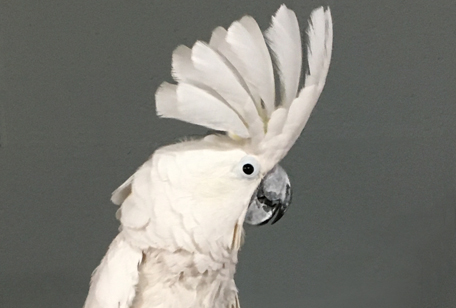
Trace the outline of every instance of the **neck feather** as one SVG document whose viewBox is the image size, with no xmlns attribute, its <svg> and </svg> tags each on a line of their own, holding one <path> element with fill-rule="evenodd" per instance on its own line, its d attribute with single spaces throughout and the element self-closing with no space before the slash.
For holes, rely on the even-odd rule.
<svg viewBox="0 0 456 308">
<path fill-rule="evenodd" d="M 152 308 L 159 307 L 163 308 L 174 307 L 203 308 L 217 308 L 238 307 L 237 290 L 234 281 L 234 276 L 238 250 L 232 250 L 225 254 L 225 258 L 217 260 L 210 256 L 181 250 L 173 252 L 160 249 L 150 249 L 144 255 L 143 261 L 140 267 L 140 279 L 137 288 L 137 295 L 131 308 Z"/>
</svg>

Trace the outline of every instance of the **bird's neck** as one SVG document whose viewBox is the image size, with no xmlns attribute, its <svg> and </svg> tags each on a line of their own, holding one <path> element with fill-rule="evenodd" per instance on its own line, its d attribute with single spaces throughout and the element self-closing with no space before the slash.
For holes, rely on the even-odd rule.
<svg viewBox="0 0 456 308">
<path fill-rule="evenodd" d="M 157 249 L 151 249 L 144 254 L 143 262 L 140 266 L 140 277 L 135 300 L 132 308 L 178 307 L 199 308 L 217 308 L 238 307 L 237 290 L 234 281 L 234 276 L 238 249 L 227 251 L 216 259 L 212 256 L 182 250 L 173 252 Z"/>
</svg>

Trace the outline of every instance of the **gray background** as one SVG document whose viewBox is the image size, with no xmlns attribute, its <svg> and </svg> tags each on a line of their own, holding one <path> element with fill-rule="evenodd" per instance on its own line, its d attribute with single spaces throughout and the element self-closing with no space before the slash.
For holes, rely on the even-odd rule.
<svg viewBox="0 0 456 308">
<path fill-rule="evenodd" d="M 456 243 L 455 239 L 456 151 L 456 4 L 455 0 L 387 1 L 290 1 L 286 4 L 294 10 L 303 26 L 313 8 L 328 3 L 333 11 L 335 41 L 332 64 L 324 92 L 303 134 L 282 164 L 288 171 L 294 188 L 294 202 L 284 219 L 272 227 L 248 228 L 246 244 L 241 252 L 237 278 L 242 308 L 269 307 L 456 307 Z M 117 231 L 116 207 L 109 202 L 110 193 L 142 164 L 154 150 L 185 135 L 206 133 L 204 129 L 171 120 L 159 120 L 154 113 L 154 91 L 163 80 L 170 80 L 171 52 L 180 44 L 192 45 L 196 39 L 207 40 L 215 26 L 226 26 L 246 13 L 253 15 L 264 30 L 282 1 L 39 1 L 1 0 L 0 9 L 0 307 L 82 307 L 91 272 L 96 267 Z"/>
</svg>

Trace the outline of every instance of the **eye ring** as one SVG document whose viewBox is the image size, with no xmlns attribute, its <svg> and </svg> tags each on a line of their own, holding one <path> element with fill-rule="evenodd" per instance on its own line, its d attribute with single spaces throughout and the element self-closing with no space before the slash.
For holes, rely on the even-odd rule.
<svg viewBox="0 0 456 308">
<path fill-rule="evenodd" d="M 257 177 L 260 172 L 260 165 L 256 158 L 252 156 L 246 156 L 241 159 L 241 160 L 238 165 L 237 170 L 238 168 L 238 173 L 244 178 L 252 179 Z"/>
</svg>

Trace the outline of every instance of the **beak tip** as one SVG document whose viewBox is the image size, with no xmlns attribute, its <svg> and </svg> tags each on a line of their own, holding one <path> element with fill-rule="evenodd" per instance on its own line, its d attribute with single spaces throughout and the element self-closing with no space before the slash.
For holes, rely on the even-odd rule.
<svg viewBox="0 0 456 308">
<path fill-rule="evenodd" d="M 289 205 L 291 204 L 291 200 L 292 196 L 291 187 L 289 183 L 286 186 L 286 190 L 285 197 L 283 201 L 278 207 L 276 210 L 276 214 L 271 224 L 272 225 L 279 221 L 284 215 L 288 209 Z"/>
</svg>

